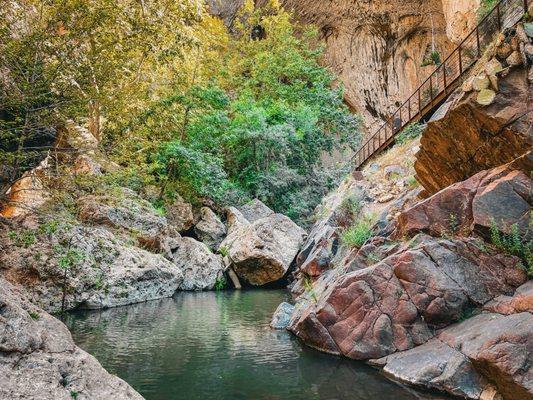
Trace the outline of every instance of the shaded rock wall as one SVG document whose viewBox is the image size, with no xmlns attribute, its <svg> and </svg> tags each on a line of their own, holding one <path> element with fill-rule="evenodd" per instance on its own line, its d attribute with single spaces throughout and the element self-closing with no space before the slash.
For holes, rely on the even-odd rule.
<svg viewBox="0 0 533 400">
<path fill-rule="evenodd" d="M 421 67 L 422 61 L 430 54 L 433 44 L 443 57 L 453 48 L 453 41 L 458 42 L 475 23 L 479 0 L 444 0 L 368 1 L 362 0 L 350 1 L 336 0 L 326 1 L 304 0 L 282 0 L 283 5 L 290 10 L 302 21 L 316 25 L 326 46 L 325 61 L 339 76 L 346 89 L 346 101 L 353 110 L 365 117 L 365 127 L 372 131 L 378 123 L 391 114 L 432 71 L 433 66 Z M 209 0 L 210 10 L 230 24 L 242 0 Z"/>
</svg>

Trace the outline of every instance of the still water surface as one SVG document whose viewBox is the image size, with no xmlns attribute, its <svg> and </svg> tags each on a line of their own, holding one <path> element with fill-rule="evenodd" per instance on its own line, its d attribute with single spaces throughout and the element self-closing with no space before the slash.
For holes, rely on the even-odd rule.
<svg viewBox="0 0 533 400">
<path fill-rule="evenodd" d="M 66 321 L 77 344 L 97 358 L 106 369 L 122 378 L 149 400 L 207 400 L 211 399 L 224 400 L 256 399 L 275 400 L 385 400 L 444 399 L 444 397 L 419 393 L 387 380 L 375 370 L 361 363 L 319 353 L 305 347 L 285 331 L 272 331 L 268 325 L 272 314 L 280 302 L 288 299 L 287 292 L 279 290 L 255 290 L 251 291 L 180 293 L 173 298 L 101 311 L 77 312 L 69 315 Z"/>
</svg>

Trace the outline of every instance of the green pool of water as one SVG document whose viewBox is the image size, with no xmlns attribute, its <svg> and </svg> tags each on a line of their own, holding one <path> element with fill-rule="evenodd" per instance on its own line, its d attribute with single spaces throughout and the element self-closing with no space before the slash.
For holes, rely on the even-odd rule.
<svg viewBox="0 0 533 400">
<path fill-rule="evenodd" d="M 198 399 L 236 400 L 241 399 L 273 399 L 384 400 L 442 399 L 442 397 L 420 393 L 387 380 L 377 371 L 361 363 L 324 354 L 307 348 L 285 331 L 272 331 L 268 325 L 272 314 L 280 302 L 288 299 L 287 292 L 280 290 L 249 290 L 251 291 L 180 293 L 173 298 L 101 311 L 77 312 L 67 316 L 66 321 L 77 344 L 97 358 L 106 369 L 122 378 L 149 400 Z"/>
</svg>

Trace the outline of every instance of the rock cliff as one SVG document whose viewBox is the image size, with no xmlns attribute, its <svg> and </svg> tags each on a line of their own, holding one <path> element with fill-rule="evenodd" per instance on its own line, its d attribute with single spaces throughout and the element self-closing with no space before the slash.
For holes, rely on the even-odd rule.
<svg viewBox="0 0 533 400">
<path fill-rule="evenodd" d="M 349 2 L 341 0 L 324 1 L 304 0 L 283 0 L 281 4 L 294 12 L 295 16 L 303 22 L 315 24 L 325 45 L 325 63 L 337 73 L 346 89 L 346 101 L 352 109 L 362 115 L 367 129 L 372 130 L 393 112 L 432 71 L 434 66 L 421 66 L 434 49 L 443 57 L 463 38 L 476 23 L 480 0 L 462 0 L 458 1 L 442 0 L 408 0 L 400 2 L 392 2 L 383 0 L 369 1 L 358 0 Z M 242 0 L 211 0 L 211 11 L 231 24 L 235 13 Z"/>
</svg>

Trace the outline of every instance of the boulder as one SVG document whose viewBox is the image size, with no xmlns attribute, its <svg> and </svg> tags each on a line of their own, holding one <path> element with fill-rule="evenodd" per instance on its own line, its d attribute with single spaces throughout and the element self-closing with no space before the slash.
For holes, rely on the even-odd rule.
<svg viewBox="0 0 533 400">
<path fill-rule="evenodd" d="M 102 166 L 91 157 L 85 154 L 81 154 L 74 160 L 74 164 L 72 170 L 75 175 L 102 175 Z"/>
<path fill-rule="evenodd" d="M 169 222 L 177 231 L 181 233 L 189 230 L 193 226 L 194 222 L 193 208 L 191 204 L 186 202 L 185 202 L 179 195 L 172 205 L 167 207 L 167 218 Z"/>
<path fill-rule="evenodd" d="M 337 252 L 339 244 L 339 237 L 337 229 L 327 224 L 324 224 L 320 226 L 312 229 L 312 235 L 308 237 L 297 258 L 297 271 L 305 274 L 311 277 L 319 277 L 325 270 L 330 268 L 331 261 Z"/>
<path fill-rule="evenodd" d="M 507 315 L 523 312 L 528 312 L 533 313 L 533 280 L 531 280 L 518 288 L 513 296 L 507 296 L 503 295 L 498 297 L 484 305 L 484 310 L 490 311 L 496 313 Z"/>
<path fill-rule="evenodd" d="M 472 79 L 472 86 L 474 90 L 478 92 L 488 88 L 490 84 L 490 82 L 487 76 L 483 74 Z"/>
<path fill-rule="evenodd" d="M 182 273 L 184 278 L 179 287 L 180 290 L 185 290 L 189 291 L 198 290 L 210 290 L 214 288 L 217 280 L 222 279 L 225 267 L 221 256 L 212 253 L 206 245 L 191 238 L 187 237 L 183 237 L 174 251 L 173 258 L 174 263 Z"/>
<path fill-rule="evenodd" d="M 195 225 L 194 230 L 199 240 L 212 249 L 217 249 L 226 235 L 226 230 L 225 226 L 211 209 L 207 207 L 202 207 L 200 211 L 200 221 Z"/>
<path fill-rule="evenodd" d="M 476 316 L 444 330 L 438 335 L 438 339 L 453 348 L 465 354 L 479 372 L 496 385 L 497 389 L 506 400 L 521 400 L 533 398 L 533 371 L 530 367 L 533 363 L 533 336 L 531 332 L 533 324 L 533 317 L 531 313 L 524 312 L 507 316 L 489 313 Z"/>
<path fill-rule="evenodd" d="M 511 66 L 519 66 L 523 64 L 523 60 L 521 55 L 519 51 L 515 51 L 509 55 L 506 60 L 507 64 L 508 64 Z"/>
<path fill-rule="evenodd" d="M 259 200 L 255 199 L 250 202 L 246 204 L 239 209 L 241 213 L 248 222 L 254 222 L 260 219 L 265 218 L 274 214 L 274 211 L 272 210 Z"/>
<path fill-rule="evenodd" d="M 488 89 L 484 89 L 479 92 L 477 97 L 477 101 L 480 105 L 487 106 L 493 103 L 496 97 L 496 93 L 492 90 Z"/>
<path fill-rule="evenodd" d="M 287 302 L 282 302 L 277 308 L 274 314 L 270 323 L 270 327 L 274 329 L 281 330 L 285 329 L 289 325 L 290 319 L 295 307 Z"/>
<path fill-rule="evenodd" d="M 488 387 L 488 383 L 484 377 L 478 373 L 468 358 L 463 354 L 437 339 L 432 339 L 426 343 L 413 349 L 388 356 L 385 360 L 386 364 L 383 369 L 384 373 L 401 382 L 426 388 L 446 392 L 462 398 L 473 399 L 479 399 L 484 390 Z"/>
<path fill-rule="evenodd" d="M 73 398 L 84 399 L 106 400 L 110 398 L 124 400 L 142 400 L 141 396 L 125 382 L 105 371 L 96 359 L 76 346 L 66 326 L 58 320 L 26 300 L 20 291 L 4 280 L 0 278 L 0 399 L 59 399 L 69 400 Z"/>
<path fill-rule="evenodd" d="M 410 236 L 422 231 L 434 235 L 453 234 L 461 234 L 468 235 L 475 231 L 489 239 L 495 223 L 500 231 L 509 234 L 514 224 L 521 236 L 527 239 L 532 234 L 529 227 L 532 207 L 530 194 L 532 189 L 531 180 L 521 168 L 513 164 L 509 164 L 487 171 L 483 171 L 464 181 L 450 186 L 400 214 L 395 233 L 396 237 Z"/>
<path fill-rule="evenodd" d="M 251 223 L 232 230 L 222 243 L 220 248 L 225 248 L 235 271 L 240 278 L 253 285 L 259 286 L 279 280 L 285 275 L 303 243 L 305 236 L 305 231 L 299 227 L 289 218 L 280 214 L 272 214 L 264 218 L 259 219 Z"/>
<path fill-rule="evenodd" d="M 249 222 L 239 210 L 234 207 L 230 207 L 226 209 L 226 215 L 227 219 L 226 223 L 227 229 L 227 233 L 228 235 L 241 228 L 245 226 L 249 225 Z"/>
<path fill-rule="evenodd" d="M 60 311 L 63 305 L 65 309 L 84 308 L 94 309 L 112 307 L 158 299 L 172 296 L 178 288 L 183 278 L 181 271 L 161 255 L 152 253 L 129 245 L 122 239 L 102 227 L 88 227 L 67 225 L 59 227 L 56 233 L 46 237 L 40 235 L 37 230 L 30 233 L 35 238 L 33 242 L 28 241 L 22 246 L 16 243 L 16 239 L 6 239 L 7 246 L 0 255 L 0 265 L 4 266 L 3 274 L 9 281 L 22 284 L 27 290 L 32 301 L 48 311 L 55 312 Z M 17 238 L 21 235 L 30 235 L 27 230 L 16 231 Z M 2 241 L 6 237 L 2 231 Z"/>
<path fill-rule="evenodd" d="M 120 188 L 106 195 L 91 195 L 83 197 L 77 200 L 79 211 L 78 216 L 81 221 L 97 225 L 103 225 L 118 229 L 123 229 L 139 235 L 153 237 L 160 235 L 166 231 L 168 227 L 167 220 L 163 217 L 157 214 L 153 206 L 129 189 Z"/>
<path fill-rule="evenodd" d="M 374 265 L 338 276 L 315 302 L 311 302 L 292 319 L 288 329 L 314 348 L 333 353 L 339 353 L 351 358 L 362 360 L 383 357 L 399 351 L 404 351 L 425 343 L 433 337 L 434 329 L 446 326 L 460 319 L 463 314 L 473 306 L 480 306 L 501 294 L 510 294 L 528 279 L 517 258 L 485 253 L 477 248 L 475 241 L 466 239 L 452 241 L 435 239 L 428 236 L 419 236 L 393 254 Z"/>
<path fill-rule="evenodd" d="M 423 133 L 420 143 L 420 149 L 416 155 L 415 167 L 417 180 L 425 189 L 424 196 L 429 196 L 455 183 L 463 181 L 482 171 L 491 169 L 513 161 L 531 150 L 531 131 L 530 127 L 533 122 L 533 114 L 528 112 L 530 89 L 525 68 L 510 69 L 508 76 L 499 78 L 498 84 L 499 90 L 493 102 L 488 106 L 477 104 L 477 92 L 465 93 L 460 89 L 452 94 L 446 102 L 432 118 Z"/>
</svg>

